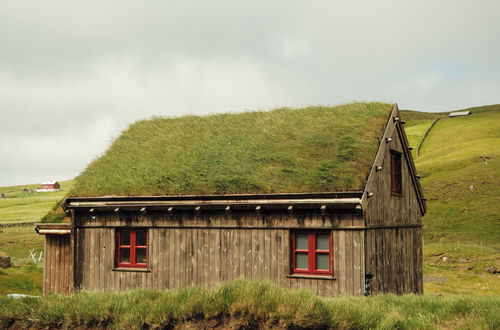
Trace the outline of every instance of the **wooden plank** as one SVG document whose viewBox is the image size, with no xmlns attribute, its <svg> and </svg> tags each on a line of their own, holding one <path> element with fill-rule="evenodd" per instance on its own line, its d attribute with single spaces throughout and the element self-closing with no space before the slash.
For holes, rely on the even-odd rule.
<svg viewBox="0 0 500 330">
<path fill-rule="evenodd" d="M 210 264 L 209 255 L 209 234 L 207 229 L 203 229 L 205 230 L 202 230 L 203 234 L 203 281 L 203 286 L 208 287 L 209 285 L 209 262 Z"/>
<path fill-rule="evenodd" d="M 114 268 L 115 264 L 115 253 L 116 249 L 115 242 L 115 233 L 114 229 L 110 229 L 106 231 L 110 249 L 109 248 L 108 254 L 109 252 L 108 266 L 110 269 Z M 113 292 L 117 291 L 116 278 L 116 272 L 109 270 L 109 277 L 108 289 L 107 291 Z"/>
<path fill-rule="evenodd" d="M 98 291 L 100 291 L 100 281 L 101 263 L 100 256 L 101 252 L 100 249 L 99 230 L 101 229 L 93 229 L 92 231 L 92 235 L 94 240 L 93 242 L 93 246 L 92 250 L 94 258 L 93 259 L 93 267 L 92 271 L 94 275 L 93 280 L 94 278 L 94 283 L 92 284 L 93 288 L 93 290 Z"/>
<path fill-rule="evenodd" d="M 354 264 L 353 251 L 353 231 L 345 231 L 345 252 L 346 286 L 346 293 L 352 295 L 353 293 L 354 270 L 353 268 Z"/>
<path fill-rule="evenodd" d="M 202 238 L 200 236 L 200 229 L 193 229 L 193 236 L 192 234 L 193 246 L 193 285 L 202 285 L 200 273 L 202 264 L 201 257 Z"/>
<path fill-rule="evenodd" d="M 265 239 L 264 234 L 265 236 L 264 230 L 259 229 L 258 231 L 257 229 L 257 239 L 258 243 L 257 258 L 258 263 L 257 272 L 257 278 L 260 279 L 265 279 L 265 275 L 267 270 L 266 268 L 265 259 L 266 250 L 265 252 Z"/>
<path fill-rule="evenodd" d="M 182 228 L 176 230 L 178 237 L 178 242 L 177 246 L 181 248 L 177 250 L 179 257 L 179 280 L 178 287 L 186 287 L 186 274 L 187 268 L 186 264 L 187 258 L 187 248 L 186 239 L 187 230 Z"/>
<path fill-rule="evenodd" d="M 363 290 L 362 289 L 362 285 L 361 280 L 362 276 L 361 272 L 362 266 L 363 261 L 361 257 L 363 247 L 361 241 L 362 243 L 362 238 L 363 232 L 362 231 L 358 232 L 352 233 L 353 257 L 353 294 L 357 295 L 361 295 Z"/>
<path fill-rule="evenodd" d="M 338 234 L 339 247 L 338 249 L 339 261 L 338 266 L 339 264 L 338 270 L 339 292 L 342 296 L 347 293 L 346 277 L 346 267 L 347 263 L 346 256 L 346 231 L 339 231 Z"/>
<path fill-rule="evenodd" d="M 259 248 L 260 248 L 259 244 L 258 233 L 259 229 L 254 229 L 253 231 L 252 229 L 251 240 L 251 249 L 252 253 L 251 257 L 252 259 L 252 263 L 251 278 L 255 280 L 256 279 L 258 278 L 259 272 Z"/>
<path fill-rule="evenodd" d="M 274 235 L 274 230 L 263 230 L 264 239 L 265 247 L 263 251 L 264 255 L 265 269 L 265 279 L 267 280 L 271 280 L 273 279 L 272 274 L 272 256 L 275 256 L 275 250 L 272 250 L 271 243 L 272 239 Z"/>
<path fill-rule="evenodd" d="M 285 232 L 282 230 L 276 230 L 276 234 L 277 254 L 277 264 L 278 284 L 284 287 L 287 287 L 286 282 L 287 284 L 286 277 L 287 275 L 285 267 L 285 259 L 283 255 L 284 244 L 284 240 Z"/>
<path fill-rule="evenodd" d="M 208 281 L 208 286 L 209 288 L 213 287 L 214 283 L 215 273 L 215 237 L 216 235 L 214 230 L 209 228 L 208 233 L 208 262 L 209 270 L 207 279 Z"/>
<path fill-rule="evenodd" d="M 147 273 L 146 280 L 146 287 L 153 289 L 159 290 L 164 289 L 168 285 L 165 281 L 167 277 L 167 273 L 164 272 L 165 268 L 165 256 L 166 250 L 163 248 L 165 244 L 165 230 L 160 228 L 149 228 L 148 231 L 148 268 L 151 273 Z"/>
<path fill-rule="evenodd" d="M 180 229 L 173 229 L 174 239 L 175 248 L 173 250 L 175 263 L 176 267 L 174 267 L 174 288 L 179 288 L 181 285 L 181 278 L 180 280 L 182 268 L 181 263 L 181 254 L 179 248 L 180 250 L 181 244 L 180 233 Z"/>
<path fill-rule="evenodd" d="M 339 247 L 340 243 L 340 239 L 339 235 L 340 231 L 332 231 L 333 257 L 333 275 L 338 279 L 332 283 L 333 287 L 333 289 L 337 295 L 340 294 L 340 287 L 339 283 L 340 279 L 339 274 L 340 276 L 340 249 Z"/>
<path fill-rule="evenodd" d="M 232 280 L 233 271 L 234 267 L 233 263 L 233 259 L 229 257 L 230 245 L 233 242 L 230 242 L 230 238 L 231 232 L 227 229 L 220 229 L 220 239 L 221 259 L 221 263 L 220 267 L 221 271 L 221 275 L 220 280 L 224 282 Z"/>
<path fill-rule="evenodd" d="M 214 266 L 213 281 L 212 286 L 214 286 L 221 282 L 221 277 L 221 229 L 213 229 L 214 239 L 213 243 L 214 245 L 214 258 L 213 262 Z M 220 217 L 217 217 L 218 221 L 220 221 Z"/>
<path fill-rule="evenodd" d="M 244 232 L 245 244 L 245 278 L 252 278 L 252 231 L 254 230 L 245 230 Z"/>
<path fill-rule="evenodd" d="M 274 281 L 279 284 L 278 277 L 279 276 L 278 271 L 278 248 L 277 239 L 278 231 L 276 230 L 272 230 L 269 232 L 270 238 L 269 254 L 270 258 L 269 260 L 270 266 L 270 280 Z"/>
<path fill-rule="evenodd" d="M 164 229 L 165 239 L 163 243 L 159 248 L 158 253 L 163 255 L 164 263 L 165 263 L 164 270 L 164 274 L 158 275 L 158 279 L 159 283 L 163 283 L 164 288 L 168 289 L 172 288 L 173 269 L 174 265 L 172 262 L 173 248 L 173 243 L 172 245 L 173 240 L 172 231 L 169 229 Z"/>
<path fill-rule="evenodd" d="M 193 286 L 194 284 L 194 247 L 195 249 L 194 242 L 194 234 L 195 230 L 193 229 L 186 229 L 186 235 L 187 255 L 186 286 Z"/>
<path fill-rule="evenodd" d="M 108 256 L 111 253 L 108 253 L 107 240 L 105 239 L 104 232 L 105 229 L 99 229 L 97 233 L 98 234 L 99 246 L 100 246 L 99 253 L 100 264 L 99 271 L 99 277 L 100 291 L 105 291 L 107 288 L 107 284 L 106 282 L 109 277 L 109 269 L 108 260 L 109 262 Z"/>
</svg>

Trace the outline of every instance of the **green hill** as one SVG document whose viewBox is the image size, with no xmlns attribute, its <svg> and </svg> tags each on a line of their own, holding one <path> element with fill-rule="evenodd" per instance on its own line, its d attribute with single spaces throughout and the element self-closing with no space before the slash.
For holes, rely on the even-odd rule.
<svg viewBox="0 0 500 330">
<path fill-rule="evenodd" d="M 251 112 L 205 116 L 186 116 L 178 118 L 156 118 L 135 123 L 122 133 L 105 154 L 89 165 L 78 178 L 71 194 L 77 196 L 122 195 L 162 195 L 303 192 L 361 190 L 368 174 L 385 124 L 393 105 L 378 103 L 354 103 L 335 107 L 316 106 L 298 109 L 283 108 L 271 111 Z"/>
<path fill-rule="evenodd" d="M 6 269 L 0 269 L 0 295 L 11 293 L 40 294 L 42 289 L 43 270 L 42 263 L 35 263 L 30 256 L 30 250 L 38 256 L 43 250 L 43 237 L 36 234 L 32 225 L 0 228 L 0 252 L 5 253 L 10 256 L 14 267 Z M 0 224 L 12 225 L 18 223 L 31 223 L 39 222 L 47 217 L 66 195 L 73 185 L 73 181 L 61 181 L 61 191 L 37 193 L 33 191 L 40 186 L 38 184 L 0 187 L 0 192 L 4 197 L 0 199 Z"/>
<path fill-rule="evenodd" d="M 500 269 L 500 206 L 498 202 L 500 191 L 500 104 L 466 109 L 472 111 L 472 115 L 463 117 L 449 118 L 442 114 L 417 114 L 413 112 L 403 112 L 402 116 L 407 122 L 407 132 L 411 143 L 416 148 L 422 139 L 424 133 L 436 118 L 440 118 L 429 132 L 421 146 L 419 155 L 415 160 L 420 176 L 425 196 L 428 200 L 428 211 L 424 218 L 424 232 L 425 272 L 428 277 L 438 280 L 426 285 L 426 292 L 472 292 L 495 294 L 500 294 L 499 276 L 488 273 Z"/>
<path fill-rule="evenodd" d="M 51 192 L 38 193 L 33 191 L 39 187 L 38 184 L 15 186 L 0 187 L 0 192 L 4 197 L 0 199 L 0 224 L 5 223 L 38 222 L 53 208 L 55 203 L 62 200 L 66 196 L 73 186 L 73 181 L 61 181 L 61 191 Z"/>
</svg>

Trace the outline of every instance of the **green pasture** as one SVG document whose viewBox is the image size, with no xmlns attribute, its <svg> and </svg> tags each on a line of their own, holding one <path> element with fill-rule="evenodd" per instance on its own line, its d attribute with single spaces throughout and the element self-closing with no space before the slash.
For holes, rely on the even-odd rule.
<svg viewBox="0 0 500 330">
<path fill-rule="evenodd" d="M 37 257 L 43 249 L 43 243 L 44 237 L 35 233 L 33 224 L 32 225 L 20 226 L 0 228 L 0 251 L 10 256 L 13 267 L 6 269 L 0 269 L 0 296 L 10 293 L 18 293 L 36 295 L 42 294 L 43 265 L 43 258 L 41 263 L 33 261 L 30 257 L 30 250 L 34 252 Z"/>
<path fill-rule="evenodd" d="M 63 199 L 67 194 L 73 185 L 73 181 L 61 181 L 61 190 L 56 192 L 42 192 L 38 193 L 34 191 L 40 185 L 28 185 L 18 186 L 0 187 L 0 194 L 4 194 L 5 198 L 0 198 L 0 224 L 5 223 L 37 222 L 49 212 L 53 208 L 55 203 Z M 27 189 L 33 193 L 30 193 L 22 190 Z"/>
</svg>

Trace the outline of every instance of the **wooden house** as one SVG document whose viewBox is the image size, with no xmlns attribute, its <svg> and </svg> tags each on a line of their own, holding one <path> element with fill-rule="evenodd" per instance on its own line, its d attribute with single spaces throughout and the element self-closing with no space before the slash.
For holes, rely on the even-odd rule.
<svg viewBox="0 0 500 330">
<path fill-rule="evenodd" d="M 322 295 L 366 295 L 380 293 L 422 293 L 422 217 L 427 210 L 397 104 L 361 103 L 336 107 L 315 107 L 300 109 L 280 109 L 272 111 L 143 121 L 131 126 L 110 148 L 107 153 L 93 163 L 77 178 L 74 190 L 62 205 L 72 222 L 59 224 L 37 224 L 36 231 L 46 236 L 45 251 L 44 294 L 65 293 L 81 289 L 93 291 L 121 291 L 139 288 L 166 289 L 199 285 L 209 287 L 239 278 L 268 280 L 288 288 L 305 288 Z M 159 161 L 152 164 L 150 155 L 158 155 Z"/>
<path fill-rule="evenodd" d="M 471 111 L 465 110 L 467 111 L 458 111 L 449 113 L 449 118 L 459 117 L 463 116 L 467 116 L 472 114 Z"/>
<path fill-rule="evenodd" d="M 45 182 L 41 183 L 39 188 L 35 190 L 38 192 L 42 192 L 59 191 L 60 189 L 60 184 L 56 181 L 53 181 L 49 182 Z"/>
</svg>

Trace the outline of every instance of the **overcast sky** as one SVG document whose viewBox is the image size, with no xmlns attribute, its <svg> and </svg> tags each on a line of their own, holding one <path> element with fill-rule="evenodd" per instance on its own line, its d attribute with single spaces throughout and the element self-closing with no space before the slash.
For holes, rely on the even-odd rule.
<svg viewBox="0 0 500 330">
<path fill-rule="evenodd" d="M 366 1 L 122 1 L 37 1 L 0 1 L 0 186 L 71 179 L 108 147 L 112 139 L 131 122 L 153 116 L 177 116 L 188 113 L 199 114 L 321 104 L 333 105 L 353 101 L 376 101 L 397 102 L 401 108 L 431 111 L 441 111 L 500 102 L 500 0 Z"/>
</svg>

